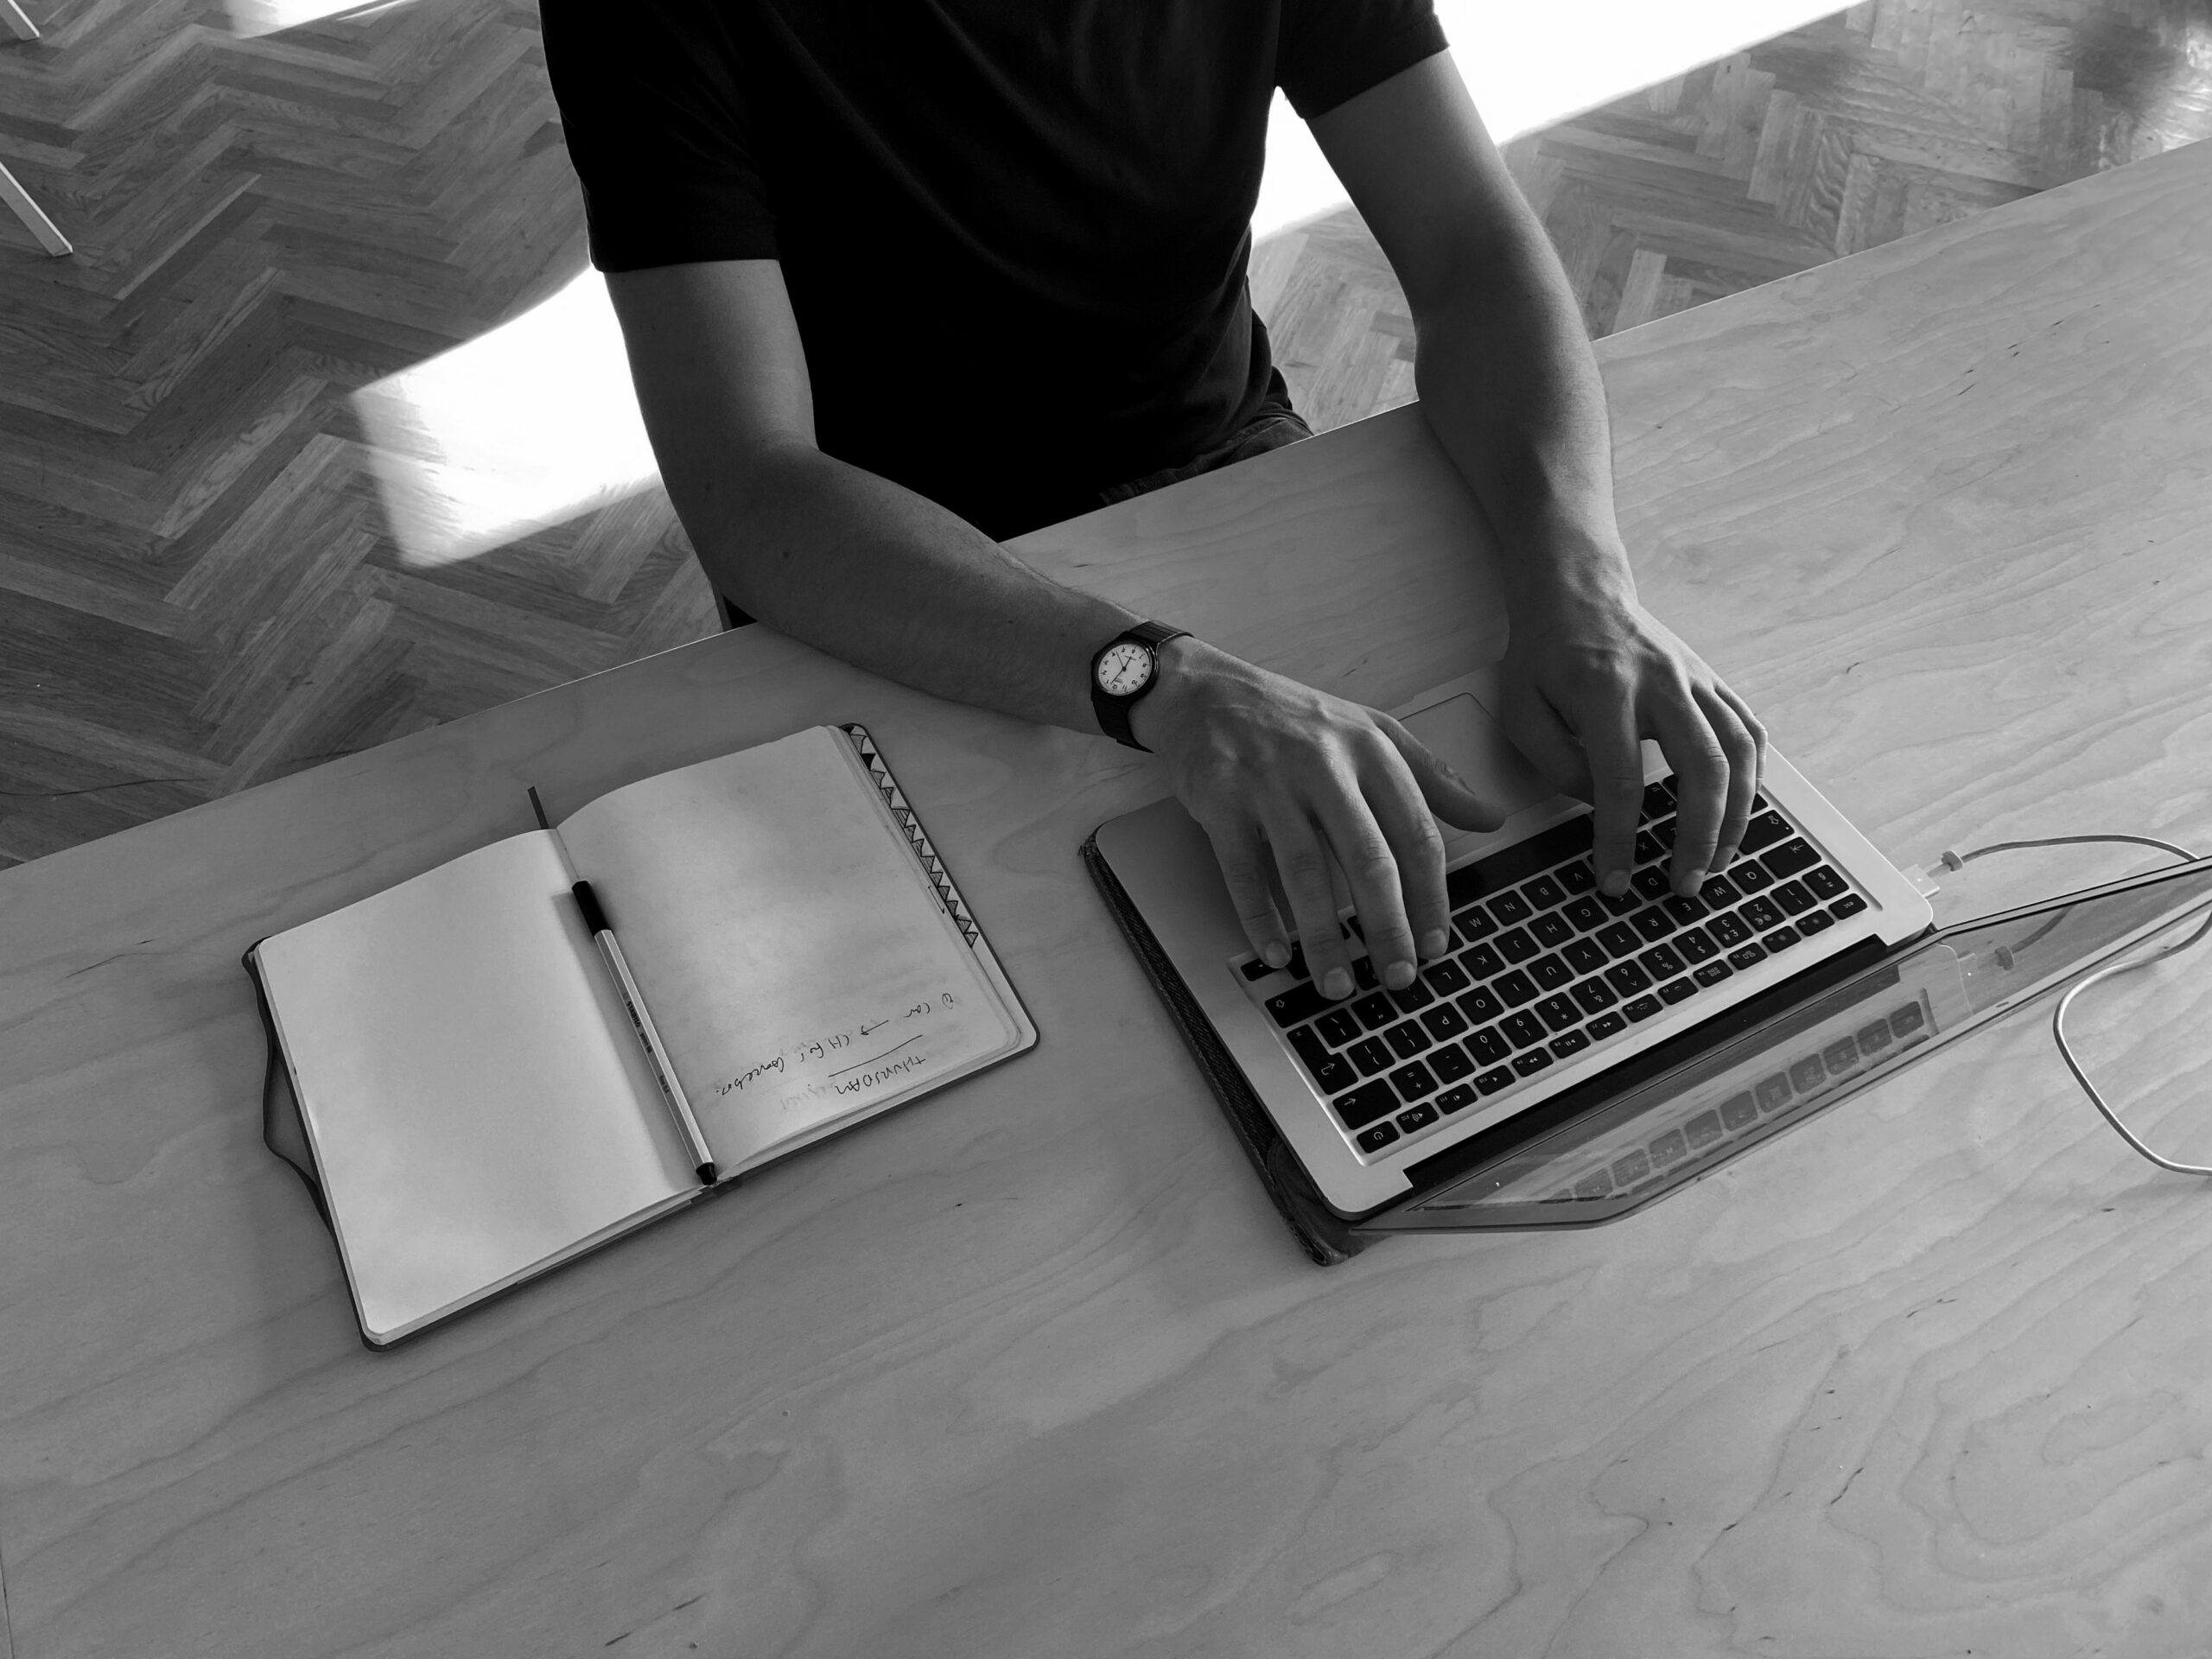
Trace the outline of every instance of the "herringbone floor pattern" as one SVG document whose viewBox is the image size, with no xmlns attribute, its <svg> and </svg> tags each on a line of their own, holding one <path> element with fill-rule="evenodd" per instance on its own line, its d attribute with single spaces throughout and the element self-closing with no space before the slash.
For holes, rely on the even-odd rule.
<svg viewBox="0 0 2212 1659">
<path fill-rule="evenodd" d="M 423 0 L 256 36 L 235 29 L 272 0 L 32 0 L 45 40 L 0 48 L 0 156 L 78 245 L 75 258 L 48 261 L 10 219 L 0 219 L 0 864 L 29 858 L 708 632 L 709 599 L 657 488 L 443 564 L 405 556 L 352 394 L 524 314 L 583 268 L 581 215 L 529 6 L 518 0 Z M 1508 157 L 1560 247 L 1599 334 L 2202 134 L 2212 82 L 2212 0 L 2013 0 L 1967 13 L 1953 0 L 1881 0 L 1514 145 Z M 1274 240 L 1255 254 L 1253 288 L 1301 402 L 1322 427 L 1367 415 L 1411 396 L 1410 323 L 1385 263 L 1349 213 Z"/>
</svg>

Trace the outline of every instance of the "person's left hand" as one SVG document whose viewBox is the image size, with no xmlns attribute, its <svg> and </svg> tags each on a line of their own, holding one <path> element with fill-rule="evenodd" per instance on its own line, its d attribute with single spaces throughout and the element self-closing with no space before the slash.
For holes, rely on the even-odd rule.
<svg viewBox="0 0 2212 1659">
<path fill-rule="evenodd" d="M 1593 804 L 1594 864 L 1603 891 L 1618 896 L 1636 867 L 1634 844 L 1645 785 L 1640 739 L 1656 739 L 1675 773 L 1678 823 L 1669 874 L 1675 892 L 1690 895 L 1734 857 L 1750 818 L 1764 758 L 1766 733 L 1748 706 L 1704 661 L 1642 607 L 1621 557 L 1605 561 L 1614 569 L 1596 579 L 1540 581 L 1513 594 L 1510 641 L 1501 667 L 1503 724 L 1514 742 L 1555 788 Z"/>
</svg>

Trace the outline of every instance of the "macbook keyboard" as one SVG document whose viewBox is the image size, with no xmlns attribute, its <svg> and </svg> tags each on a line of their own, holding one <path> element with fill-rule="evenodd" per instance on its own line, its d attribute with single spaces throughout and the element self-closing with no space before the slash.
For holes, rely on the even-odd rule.
<svg viewBox="0 0 2212 1659">
<path fill-rule="evenodd" d="M 1313 982 L 1298 947 L 1287 969 L 1298 982 L 1262 1001 L 1285 1043 L 1324 1095 L 1342 1131 L 1363 1156 L 1391 1155 L 1477 1103 L 1529 1089 L 1548 1068 L 1618 1041 L 1635 1027 L 1867 909 L 1867 901 L 1773 803 L 1759 796 L 1736 861 L 1689 898 L 1673 893 L 1666 872 L 1676 828 L 1671 778 L 1647 786 L 1629 891 L 1618 899 L 1600 893 L 1592 864 L 1592 819 L 1587 811 L 1446 875 L 1452 923 L 1448 950 L 1402 990 L 1382 988 L 1354 919 L 1345 925 L 1357 988 L 1342 1002 L 1329 1001 Z M 1254 957 L 1238 964 L 1249 982 L 1274 972 Z"/>
</svg>

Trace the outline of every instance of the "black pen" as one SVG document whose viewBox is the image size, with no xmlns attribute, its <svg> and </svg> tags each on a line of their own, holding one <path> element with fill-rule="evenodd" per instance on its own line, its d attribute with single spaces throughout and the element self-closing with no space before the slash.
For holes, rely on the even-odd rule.
<svg viewBox="0 0 2212 1659">
<path fill-rule="evenodd" d="M 716 1166 L 619 944 L 588 882 L 576 876 L 570 892 L 616 988 L 702 1183 L 711 1187 L 718 1179 Z M 575 878 L 575 869 L 557 830 L 549 823 L 534 785 L 527 791 L 540 827 L 551 835 L 567 872 Z"/>
</svg>

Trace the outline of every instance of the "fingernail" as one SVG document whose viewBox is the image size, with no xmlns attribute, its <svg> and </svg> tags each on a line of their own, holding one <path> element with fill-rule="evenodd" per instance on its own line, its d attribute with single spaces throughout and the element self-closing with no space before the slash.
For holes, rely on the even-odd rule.
<svg viewBox="0 0 2212 1659">
<path fill-rule="evenodd" d="M 1329 998 L 1339 1000 L 1350 995 L 1353 988 L 1352 977 L 1348 969 L 1338 968 L 1330 970 L 1323 982 L 1324 992 Z"/>
<path fill-rule="evenodd" d="M 1413 982 L 1415 973 L 1414 963 L 1401 959 L 1390 963 L 1383 969 L 1382 976 L 1384 985 L 1392 989 L 1404 988 Z"/>
<path fill-rule="evenodd" d="M 1422 935 L 1419 942 L 1420 953 L 1423 957 L 1433 959 L 1443 955 L 1447 946 L 1447 934 L 1444 929 L 1434 929 Z"/>
<path fill-rule="evenodd" d="M 1264 960 L 1274 969 L 1280 969 L 1287 967 L 1289 958 L 1288 950 L 1282 943 L 1276 942 L 1268 944 L 1262 953 Z"/>
<path fill-rule="evenodd" d="M 1601 882 L 1601 889 L 1608 897 L 1621 897 L 1627 890 L 1630 880 L 1628 872 L 1623 869 L 1616 869 L 1607 872 Z"/>
</svg>

